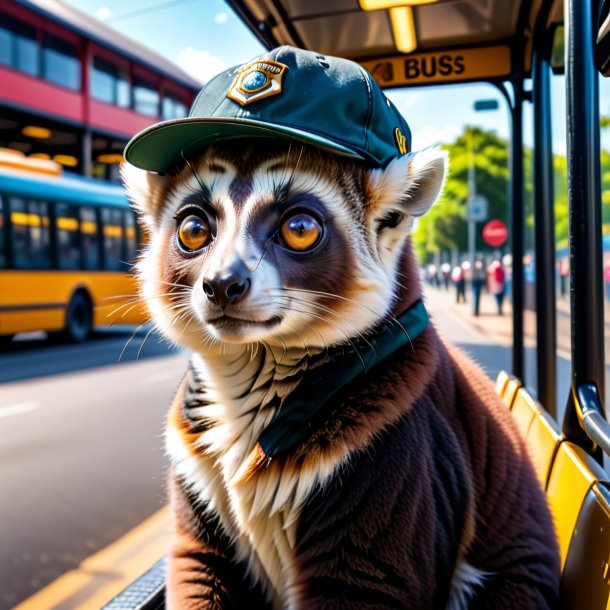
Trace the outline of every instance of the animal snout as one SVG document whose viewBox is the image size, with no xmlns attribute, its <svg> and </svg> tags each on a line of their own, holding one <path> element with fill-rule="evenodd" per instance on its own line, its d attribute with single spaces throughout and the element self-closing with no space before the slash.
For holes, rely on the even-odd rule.
<svg viewBox="0 0 610 610">
<path fill-rule="evenodd" d="M 250 276 L 244 264 L 234 266 L 226 272 L 207 277 L 203 279 L 203 290 L 209 301 L 223 309 L 229 305 L 237 303 L 245 297 L 249 290 L 251 283 Z"/>
</svg>

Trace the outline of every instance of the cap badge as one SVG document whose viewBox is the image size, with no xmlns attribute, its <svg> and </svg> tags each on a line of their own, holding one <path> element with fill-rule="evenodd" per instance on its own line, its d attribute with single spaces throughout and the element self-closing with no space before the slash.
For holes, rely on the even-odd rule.
<svg viewBox="0 0 610 610">
<path fill-rule="evenodd" d="M 394 136 L 396 145 L 401 155 L 407 154 L 407 141 L 406 137 L 402 134 L 401 130 L 397 127 L 394 131 Z"/>
<path fill-rule="evenodd" d="M 226 96 L 244 106 L 259 100 L 281 93 L 283 84 L 283 78 L 288 66 L 271 60 L 255 60 L 241 67 Z"/>
</svg>

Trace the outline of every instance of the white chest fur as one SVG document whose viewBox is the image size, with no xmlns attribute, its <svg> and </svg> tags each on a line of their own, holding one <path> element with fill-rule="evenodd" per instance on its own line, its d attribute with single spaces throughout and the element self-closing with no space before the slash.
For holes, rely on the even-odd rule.
<svg viewBox="0 0 610 610">
<path fill-rule="evenodd" d="M 196 398 L 204 405 L 188 407 L 189 417 L 208 426 L 196 439 L 196 456 L 180 432 L 169 426 L 166 437 L 167 450 L 175 465 L 176 472 L 218 518 L 237 549 L 238 557 L 249 565 L 251 575 L 264 586 L 275 607 L 290 609 L 296 604 L 294 549 L 297 525 L 302 507 L 314 488 L 327 480 L 341 463 L 322 459 L 314 465 L 286 466 L 274 461 L 252 478 L 244 480 L 239 477 L 239 470 L 244 468 L 261 432 L 275 414 L 280 399 L 294 389 L 300 378 L 299 373 L 307 367 L 308 360 L 303 353 L 276 354 L 260 349 L 254 354 L 245 350 L 204 360 L 195 355 L 192 365 L 197 380 L 205 380 L 198 388 Z"/>
</svg>

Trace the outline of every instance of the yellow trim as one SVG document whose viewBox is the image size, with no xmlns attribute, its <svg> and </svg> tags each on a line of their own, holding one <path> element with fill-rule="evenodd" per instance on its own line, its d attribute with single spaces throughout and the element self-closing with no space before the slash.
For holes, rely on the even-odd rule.
<svg viewBox="0 0 610 610">
<path fill-rule="evenodd" d="M 413 11 L 411 7 L 406 6 L 402 6 L 397 8 L 391 8 L 389 12 L 395 46 L 399 52 L 407 54 L 413 52 L 417 47 L 417 43 L 414 20 Z"/>
<path fill-rule="evenodd" d="M 436 3 L 439 0 L 359 0 L 360 8 L 365 11 L 381 10 L 407 6 L 416 6 Z"/>
<path fill-rule="evenodd" d="M 115 542 L 85 560 L 76 568 L 68 572 L 17 606 L 14 610 L 49 610 L 66 607 L 82 610 L 98 610 L 157 561 L 165 554 L 167 545 L 170 519 L 169 509 L 165 507 L 153 515 Z"/>
<path fill-rule="evenodd" d="M 394 131 L 395 142 L 400 153 L 403 155 L 407 153 L 407 142 L 406 137 L 402 134 L 401 130 L 397 127 Z"/>
</svg>

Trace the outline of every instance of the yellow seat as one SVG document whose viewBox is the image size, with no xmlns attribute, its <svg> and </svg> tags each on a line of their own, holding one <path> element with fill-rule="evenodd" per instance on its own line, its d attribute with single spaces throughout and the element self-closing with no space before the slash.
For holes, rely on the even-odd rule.
<svg viewBox="0 0 610 610">
<path fill-rule="evenodd" d="M 524 439 L 526 439 L 533 420 L 536 416 L 542 413 L 542 409 L 538 404 L 525 389 L 521 388 L 517 390 L 513 400 L 511 410 L 518 427 Z"/>
<path fill-rule="evenodd" d="M 510 409 L 517 391 L 522 385 L 521 381 L 517 378 L 501 370 L 496 381 L 496 391 L 500 396 L 509 409 Z"/>
<path fill-rule="evenodd" d="M 529 454 L 541 485 L 546 489 L 551 468 L 557 450 L 563 439 L 558 426 L 551 416 L 542 409 L 534 417 L 529 427 L 526 438 L 526 442 Z"/>
<path fill-rule="evenodd" d="M 497 378 L 495 386 L 496 393 L 502 398 L 506 388 L 509 381 L 510 377 L 508 373 L 504 371 L 500 371 Z"/>
<path fill-rule="evenodd" d="M 596 481 L 585 496 L 571 540 L 561 579 L 561 592 L 562 608 L 566 610 L 605 610 L 610 607 L 610 556 L 610 490 L 606 484 Z"/>
<path fill-rule="evenodd" d="M 582 506 L 587 495 L 598 480 L 603 481 L 607 480 L 606 474 L 596 461 L 581 448 L 570 442 L 564 441 L 559 445 L 552 467 L 547 488 L 547 499 L 553 516 L 560 549 L 562 568 L 565 564 L 569 549 Z"/>
</svg>

